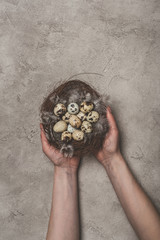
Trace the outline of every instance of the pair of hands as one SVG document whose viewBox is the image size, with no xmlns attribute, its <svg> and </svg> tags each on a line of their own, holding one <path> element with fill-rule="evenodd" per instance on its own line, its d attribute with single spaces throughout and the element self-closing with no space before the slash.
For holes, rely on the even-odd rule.
<svg viewBox="0 0 160 240">
<path fill-rule="evenodd" d="M 102 165 L 105 166 L 109 164 L 115 156 L 119 154 L 120 153 L 119 144 L 119 135 L 117 126 L 114 118 L 111 112 L 111 108 L 107 107 L 106 115 L 109 125 L 110 128 L 108 133 L 106 134 L 105 139 L 103 143 L 102 149 L 99 152 L 95 153 L 95 156 Z M 61 152 L 49 144 L 44 131 L 43 126 L 44 125 L 40 124 L 41 131 L 41 135 L 42 149 L 45 154 L 54 164 L 54 165 L 62 168 L 73 169 L 77 170 L 80 162 L 80 157 L 76 157 L 74 156 L 71 158 L 67 157 L 67 158 L 63 156 L 63 154 L 59 153 Z"/>
</svg>

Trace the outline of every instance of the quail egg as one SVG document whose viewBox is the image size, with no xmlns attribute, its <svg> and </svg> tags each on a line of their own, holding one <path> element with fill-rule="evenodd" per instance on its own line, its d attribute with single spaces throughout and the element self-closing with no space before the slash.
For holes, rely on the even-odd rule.
<svg viewBox="0 0 160 240">
<path fill-rule="evenodd" d="M 62 132 L 66 130 L 67 129 L 67 125 L 65 121 L 64 121 L 61 120 L 57 122 L 53 127 L 53 131 L 58 132 Z"/>
<path fill-rule="evenodd" d="M 77 103 L 72 102 L 72 103 L 69 104 L 67 108 L 68 112 L 71 114 L 77 114 L 79 111 L 79 107 Z"/>
<path fill-rule="evenodd" d="M 61 135 L 61 140 L 64 141 L 69 142 L 72 138 L 72 134 L 70 132 L 66 131 L 64 131 Z"/>
<path fill-rule="evenodd" d="M 73 127 L 79 128 L 81 124 L 81 120 L 75 115 L 71 115 L 70 119 L 69 120 L 70 125 Z"/>
<path fill-rule="evenodd" d="M 84 113 L 80 111 L 77 115 L 78 118 L 82 121 L 86 120 L 86 116 L 85 113 Z"/>
<path fill-rule="evenodd" d="M 69 119 L 71 115 L 69 112 L 66 112 L 65 115 L 62 116 L 62 118 L 67 124 L 69 121 Z"/>
<path fill-rule="evenodd" d="M 83 132 L 80 130 L 75 130 L 72 135 L 73 139 L 77 141 L 81 141 L 84 137 L 84 132 Z"/>
<path fill-rule="evenodd" d="M 92 124 L 91 123 L 87 121 L 83 121 L 81 126 L 81 130 L 86 133 L 88 133 L 92 132 Z"/>
<path fill-rule="evenodd" d="M 64 104 L 60 103 L 58 103 L 54 108 L 54 113 L 56 116 L 60 116 L 64 114 L 66 112 L 66 108 Z"/>
<path fill-rule="evenodd" d="M 94 106 L 92 102 L 82 102 L 80 105 L 80 111 L 84 113 L 86 113 L 90 112 L 93 108 Z"/>
<path fill-rule="evenodd" d="M 99 113 L 95 111 L 92 111 L 88 113 L 87 117 L 87 121 L 88 121 L 92 123 L 97 122 L 99 118 Z"/>
<path fill-rule="evenodd" d="M 67 131 L 71 133 L 73 133 L 76 129 L 69 124 L 68 123 Z"/>
</svg>

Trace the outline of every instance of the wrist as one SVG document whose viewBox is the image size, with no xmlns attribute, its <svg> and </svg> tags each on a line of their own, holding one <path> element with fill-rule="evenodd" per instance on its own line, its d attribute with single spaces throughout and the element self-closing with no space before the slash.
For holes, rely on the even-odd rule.
<svg viewBox="0 0 160 240">
<path fill-rule="evenodd" d="M 54 174 L 57 175 L 61 176 L 62 175 L 67 175 L 65 174 L 70 175 L 76 175 L 78 171 L 78 168 L 76 167 L 66 167 L 54 166 Z"/>
<path fill-rule="evenodd" d="M 105 160 L 103 164 L 103 165 L 105 169 L 107 172 L 108 173 L 114 171 L 119 168 L 121 164 L 125 163 L 124 159 L 120 151 L 117 152 L 117 153 L 113 155 L 110 159 L 107 159 L 109 160 L 105 162 Z"/>
</svg>

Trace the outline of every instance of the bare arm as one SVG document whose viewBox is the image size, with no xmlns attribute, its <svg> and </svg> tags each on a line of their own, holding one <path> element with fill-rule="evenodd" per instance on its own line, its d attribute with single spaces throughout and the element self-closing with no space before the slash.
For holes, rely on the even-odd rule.
<svg viewBox="0 0 160 240">
<path fill-rule="evenodd" d="M 137 182 L 129 169 L 120 152 L 118 141 L 118 130 L 115 121 L 111 112 L 110 108 L 108 108 L 107 115 L 108 120 L 110 125 L 110 130 L 106 137 L 103 148 L 100 152 L 96 153 L 96 156 L 101 163 L 102 163 L 105 168 L 108 175 L 115 191 L 119 199 L 128 219 L 138 236 L 142 240 L 160 240 L 160 219 L 159 215 L 150 200 Z"/>
<path fill-rule="evenodd" d="M 136 232 L 140 239 L 147 240 L 160 240 L 160 220 L 159 216 L 151 202 L 147 196 L 137 182 L 131 173 L 122 156 L 118 155 L 113 158 L 109 165 L 105 164 L 105 168 L 113 186 L 117 195 L 126 214 L 128 219 Z"/>
<path fill-rule="evenodd" d="M 79 240 L 79 222 L 78 199 L 77 173 L 80 159 L 75 157 L 71 158 L 64 158 L 62 154 L 54 148 L 48 144 L 48 142 L 45 136 L 44 131 L 41 124 L 41 133 L 42 147 L 44 152 L 48 157 L 48 158 L 52 160 L 55 165 L 54 168 L 54 179 L 52 199 L 52 204 L 50 217 L 47 236 L 46 240 Z"/>
<path fill-rule="evenodd" d="M 64 239 L 75 240 L 79 239 L 79 225 L 78 208 L 77 185 L 77 174 L 73 169 L 73 171 L 69 169 L 69 170 L 57 167 L 55 167 L 54 172 L 54 181 L 53 190 L 52 205 L 49 225 L 47 237 L 47 240 L 60 240 Z"/>
</svg>

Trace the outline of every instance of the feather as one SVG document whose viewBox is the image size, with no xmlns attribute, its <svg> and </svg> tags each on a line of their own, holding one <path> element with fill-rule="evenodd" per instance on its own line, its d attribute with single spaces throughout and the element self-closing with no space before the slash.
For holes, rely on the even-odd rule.
<svg viewBox="0 0 160 240">
<path fill-rule="evenodd" d="M 96 123 L 95 122 L 94 130 L 96 134 L 102 133 L 103 132 L 107 130 L 108 126 L 107 118 L 103 116 L 102 115 Z"/>
<path fill-rule="evenodd" d="M 68 101 L 64 99 L 60 101 L 62 102 L 61 103 L 65 105 L 67 102 Z"/>
<path fill-rule="evenodd" d="M 55 92 L 52 96 L 50 96 L 49 100 L 54 104 L 56 105 L 59 101 L 60 99 L 58 95 L 57 96 Z"/>
<path fill-rule="evenodd" d="M 69 103 L 74 102 L 78 102 L 76 101 L 80 99 L 80 95 L 77 90 L 72 90 L 68 101 Z"/>
<path fill-rule="evenodd" d="M 84 100 L 85 101 L 89 101 L 87 102 L 91 101 L 91 95 L 88 91 L 88 93 L 86 93 Z"/>
<path fill-rule="evenodd" d="M 46 123 L 51 122 L 49 123 L 54 122 L 55 122 L 61 119 L 60 118 L 60 117 L 57 116 L 53 114 L 53 112 L 42 111 L 41 116 L 43 122 Z"/>
<path fill-rule="evenodd" d="M 67 145 L 68 144 L 63 144 L 60 150 L 60 151 L 64 156 L 65 157 L 70 157 L 70 159 L 73 155 L 74 151 L 73 146 L 69 144 Z"/>
<path fill-rule="evenodd" d="M 104 104 L 107 106 L 111 104 L 110 96 L 105 94 L 102 94 L 101 98 Z"/>
</svg>

